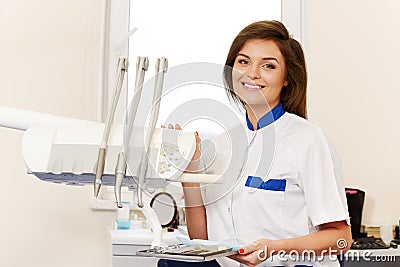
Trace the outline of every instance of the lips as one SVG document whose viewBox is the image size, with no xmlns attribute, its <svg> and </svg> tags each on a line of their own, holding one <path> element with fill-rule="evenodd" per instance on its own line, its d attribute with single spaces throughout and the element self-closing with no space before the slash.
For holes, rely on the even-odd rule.
<svg viewBox="0 0 400 267">
<path fill-rule="evenodd" d="M 241 84 L 245 89 L 254 91 L 261 90 L 265 88 L 265 86 L 254 84 L 243 82 L 241 82 Z"/>
</svg>

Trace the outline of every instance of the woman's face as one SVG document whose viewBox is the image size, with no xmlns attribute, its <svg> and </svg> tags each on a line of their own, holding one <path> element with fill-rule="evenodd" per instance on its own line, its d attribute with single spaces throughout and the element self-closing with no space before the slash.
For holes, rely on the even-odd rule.
<svg viewBox="0 0 400 267">
<path fill-rule="evenodd" d="M 247 41 L 239 52 L 234 62 L 232 75 L 234 92 L 245 103 L 248 108 L 256 108 L 263 107 L 269 109 L 274 107 L 279 104 L 282 87 L 288 84 L 285 78 L 285 72 L 286 68 L 284 59 L 278 47 L 275 42 L 271 40 L 256 39 L 252 39 Z"/>
</svg>

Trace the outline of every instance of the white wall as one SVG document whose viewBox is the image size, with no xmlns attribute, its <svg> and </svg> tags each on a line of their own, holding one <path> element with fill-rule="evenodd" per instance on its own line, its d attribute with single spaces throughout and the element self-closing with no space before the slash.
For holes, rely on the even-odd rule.
<svg viewBox="0 0 400 267">
<path fill-rule="evenodd" d="M 375 1 L 371 0 L 342 0 L 330 1 L 306 0 L 306 42 L 309 71 L 309 113 L 311 121 L 323 128 L 340 153 L 348 186 L 357 187 L 366 190 L 366 200 L 363 219 L 363 224 L 397 223 L 400 218 L 399 198 L 400 188 L 400 176 L 399 172 L 400 160 L 400 126 L 399 109 L 400 89 L 398 81 L 400 73 L 400 20 L 398 16 L 400 8 L 400 1 L 396 0 Z"/>
<path fill-rule="evenodd" d="M 21 0 L 0 0 L 0 105 L 27 109 L 59 115 L 94 120 L 97 116 L 97 99 L 101 1 L 93 0 L 74 0 L 64 1 L 42 0 L 33 1 Z M 107 267 L 111 266 L 111 249 L 107 228 L 115 217 L 114 213 L 93 212 L 90 208 L 93 192 L 93 187 L 79 187 L 75 188 L 47 183 L 27 174 L 21 151 L 21 143 L 23 132 L 0 128 L 0 182 L 0 266 L 90 266 Z"/>
</svg>

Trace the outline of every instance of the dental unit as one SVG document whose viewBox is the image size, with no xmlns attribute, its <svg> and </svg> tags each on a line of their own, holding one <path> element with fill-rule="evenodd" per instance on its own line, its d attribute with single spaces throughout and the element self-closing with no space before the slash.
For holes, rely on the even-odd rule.
<svg viewBox="0 0 400 267">
<path fill-rule="evenodd" d="M 73 185 L 94 185 L 94 198 L 98 197 L 101 186 L 114 186 L 115 195 L 117 208 L 122 208 L 121 193 L 121 188 L 126 187 L 132 190 L 137 190 L 137 205 L 149 221 L 153 232 L 153 240 L 151 247 L 164 247 L 161 225 L 155 212 L 142 198 L 143 191 L 151 188 L 155 189 L 164 187 L 171 182 L 199 182 L 210 183 L 218 181 L 221 175 L 198 173 L 183 173 L 194 153 L 196 146 L 195 133 L 155 127 L 159 112 L 165 72 L 168 68 L 168 62 L 166 58 L 158 58 L 156 62 L 156 72 L 151 112 L 149 125 L 145 127 L 133 126 L 140 101 L 145 73 L 148 69 L 149 61 L 147 57 L 138 57 L 136 67 L 136 76 L 134 98 L 128 112 L 123 125 L 114 125 L 113 121 L 125 74 L 128 70 L 128 58 L 119 58 L 114 92 L 106 122 L 101 123 L 21 110 L 12 108 L 0 107 L 0 126 L 25 131 L 22 143 L 22 151 L 28 173 L 34 175 L 43 181 Z"/>
</svg>

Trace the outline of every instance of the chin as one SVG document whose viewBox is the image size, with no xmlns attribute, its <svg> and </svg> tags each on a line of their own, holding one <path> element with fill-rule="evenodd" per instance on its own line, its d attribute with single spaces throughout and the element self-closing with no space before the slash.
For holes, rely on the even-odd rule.
<svg viewBox="0 0 400 267">
<path fill-rule="evenodd" d="M 250 91 L 242 90 L 238 90 L 234 92 L 242 101 L 248 105 L 266 105 L 269 103 L 268 102 L 264 97 L 264 96 L 261 91 Z"/>
<path fill-rule="evenodd" d="M 240 98 L 244 103 L 250 107 L 253 106 L 258 106 L 262 105 L 263 106 L 267 106 L 269 105 L 267 101 L 262 99 L 257 98 L 253 98 L 250 97 L 246 98 Z"/>
</svg>

